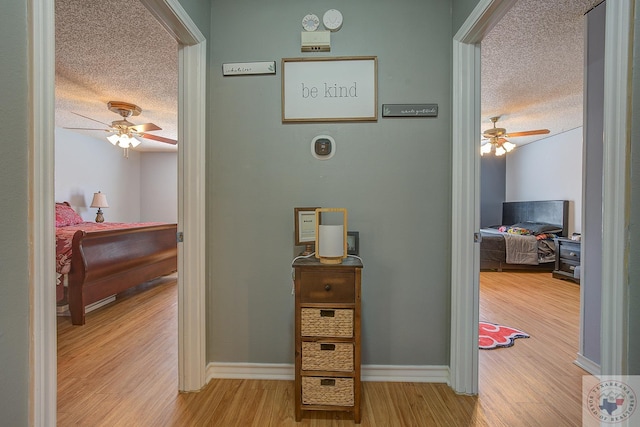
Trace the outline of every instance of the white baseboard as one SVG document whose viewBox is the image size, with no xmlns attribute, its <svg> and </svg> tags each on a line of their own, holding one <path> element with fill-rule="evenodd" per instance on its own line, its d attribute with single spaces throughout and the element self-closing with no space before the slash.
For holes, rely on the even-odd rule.
<svg viewBox="0 0 640 427">
<path fill-rule="evenodd" d="M 294 364 L 278 364 L 256 363 L 232 363 L 212 362 L 207 365 L 206 372 L 206 381 L 215 378 L 246 379 L 288 380 L 294 380 Z"/>
<path fill-rule="evenodd" d="M 587 358 L 579 352 L 577 358 L 574 362 L 575 366 L 576 365 L 593 375 L 600 375 L 601 371 L 600 365 Z"/>
<path fill-rule="evenodd" d="M 444 365 L 362 365 L 362 381 L 388 382 L 406 382 L 429 383 L 443 383 L 450 384 L 450 371 L 448 366 Z"/>
<path fill-rule="evenodd" d="M 449 367 L 444 365 L 437 366 L 417 365 L 363 365 L 361 372 L 362 381 L 393 382 L 450 383 L 450 374 Z M 216 378 L 243 379 L 294 380 L 294 364 L 235 363 L 228 363 L 212 362 L 207 365 L 206 374 L 206 381 Z"/>
<path fill-rule="evenodd" d="M 110 303 L 116 300 L 116 295 L 112 295 L 94 303 L 85 306 L 85 313 L 88 313 Z M 68 304 L 64 304 L 66 305 L 57 306 L 56 311 L 57 309 L 57 316 L 66 317 L 71 316 L 69 309 Z"/>
</svg>

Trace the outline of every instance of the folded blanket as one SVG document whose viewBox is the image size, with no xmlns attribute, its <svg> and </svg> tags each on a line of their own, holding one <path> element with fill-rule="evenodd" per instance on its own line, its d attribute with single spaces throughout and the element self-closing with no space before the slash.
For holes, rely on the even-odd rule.
<svg viewBox="0 0 640 427">
<path fill-rule="evenodd" d="M 510 264 L 517 264 L 538 265 L 538 241 L 535 236 L 504 233 L 506 252 L 506 262 Z"/>
</svg>

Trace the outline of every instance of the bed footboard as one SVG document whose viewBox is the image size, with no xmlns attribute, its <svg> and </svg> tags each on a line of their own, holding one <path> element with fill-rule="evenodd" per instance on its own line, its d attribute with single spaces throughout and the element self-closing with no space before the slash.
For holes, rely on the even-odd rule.
<svg viewBox="0 0 640 427">
<path fill-rule="evenodd" d="M 83 325 L 85 321 L 85 306 L 128 289 L 144 282 L 173 272 L 177 270 L 177 242 L 176 238 L 177 224 L 160 225 L 120 230 L 99 231 L 95 232 L 77 231 L 73 238 L 71 269 L 69 273 L 68 300 L 73 325 Z"/>
</svg>

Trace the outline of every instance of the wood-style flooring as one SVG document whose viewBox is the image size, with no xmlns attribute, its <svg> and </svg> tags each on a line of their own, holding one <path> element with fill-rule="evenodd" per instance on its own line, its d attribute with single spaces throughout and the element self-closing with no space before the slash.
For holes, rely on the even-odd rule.
<svg viewBox="0 0 640 427">
<path fill-rule="evenodd" d="M 299 424 L 294 421 L 293 381 L 242 380 L 214 379 L 200 393 L 177 393 L 177 289 L 175 278 L 169 277 L 127 292 L 114 303 L 88 314 L 86 326 L 72 326 L 68 318 L 58 318 L 58 426 L 294 426 L 354 426 L 349 414 L 337 413 L 305 413 L 306 417 Z M 515 327 L 530 334 L 532 338 L 516 340 L 514 347 L 480 352 L 479 396 L 456 395 L 446 384 L 363 382 L 362 426 L 581 426 L 581 379 L 586 373 L 573 364 L 578 346 L 579 285 L 552 278 L 550 273 L 481 273 L 480 319 Z"/>
</svg>

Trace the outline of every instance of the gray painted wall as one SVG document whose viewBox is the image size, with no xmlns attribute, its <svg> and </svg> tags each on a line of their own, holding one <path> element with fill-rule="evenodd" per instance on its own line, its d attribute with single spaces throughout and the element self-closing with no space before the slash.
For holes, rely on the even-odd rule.
<svg viewBox="0 0 640 427">
<path fill-rule="evenodd" d="M 603 150 L 602 146 L 604 99 L 604 46 L 605 4 L 601 4 L 586 15 L 586 44 L 585 59 L 587 69 L 585 79 L 585 114 L 583 162 L 583 201 L 582 264 L 581 277 L 583 313 L 582 327 L 583 356 L 600 365 L 601 359 L 600 344 L 602 270 L 602 192 Z"/>
<path fill-rule="evenodd" d="M 628 366 L 630 374 L 640 375 L 640 335 L 640 265 L 637 261 L 640 255 L 640 181 L 638 177 L 640 173 L 640 37 L 640 8 L 636 7 L 634 20 L 635 24 L 633 56 L 633 64 L 632 77 L 633 85 L 631 127 L 631 163 L 630 197 L 629 258 L 628 262 L 629 268 L 629 296 L 627 300 L 629 308 L 629 341 Z"/>
<path fill-rule="evenodd" d="M 449 1 L 404 0 L 401 8 L 394 2 L 355 0 L 339 5 L 345 21 L 341 30 L 331 35 L 331 53 L 300 53 L 301 18 L 309 12 L 320 16 L 330 7 L 311 0 L 287 0 L 277 6 L 259 0 L 234 2 L 212 1 L 211 131 L 207 154 L 208 230 L 208 361 L 221 362 L 293 363 L 293 302 L 290 264 L 294 255 L 294 206 L 347 207 L 350 229 L 360 232 L 360 252 L 364 260 L 363 283 L 363 364 L 420 365 L 447 365 L 449 360 L 451 119 L 451 6 Z M 378 109 L 382 103 L 438 103 L 438 118 L 381 118 L 374 123 L 281 124 L 281 57 L 317 56 L 378 55 Z M 220 70 L 224 62 L 277 60 L 277 75 L 223 77 Z M 318 161 L 309 154 L 312 137 L 325 133 L 334 137 L 338 148 L 332 160 Z"/>
<path fill-rule="evenodd" d="M 3 134 L 0 161 L 0 199 L 1 203 L 0 226 L 0 326 L 0 415 L 3 425 L 18 426 L 28 425 L 29 371 L 29 285 L 28 213 L 28 128 L 27 81 L 28 77 L 27 12 L 26 1 L 3 2 L 0 18 L 0 64 L 0 91 L 4 100 L 0 105 L 0 128 Z"/>
<path fill-rule="evenodd" d="M 505 200 L 506 188 L 506 156 L 496 156 L 492 154 L 481 157 L 481 168 L 480 223 L 480 227 L 489 227 L 502 224 L 502 204 Z"/>
</svg>

